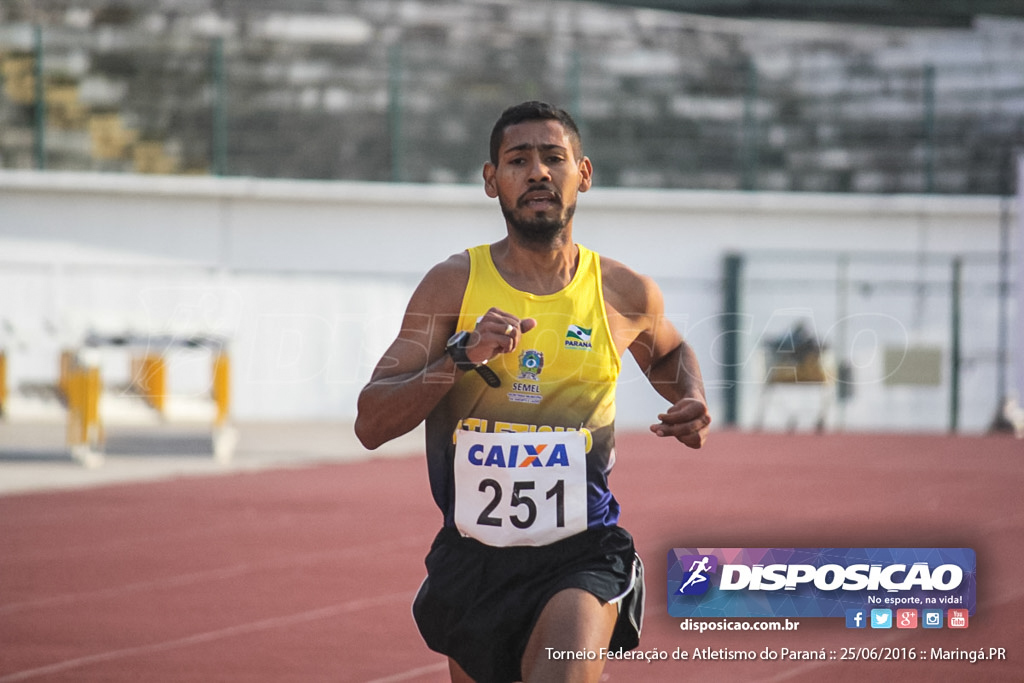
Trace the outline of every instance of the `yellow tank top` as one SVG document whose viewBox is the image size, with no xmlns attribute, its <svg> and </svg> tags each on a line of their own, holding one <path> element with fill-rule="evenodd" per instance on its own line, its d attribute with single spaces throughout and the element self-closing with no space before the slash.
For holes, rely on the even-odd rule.
<svg viewBox="0 0 1024 683">
<path fill-rule="evenodd" d="M 605 308 L 599 255 L 579 245 L 579 260 L 574 278 L 563 290 L 549 295 L 537 295 L 512 288 L 501 276 L 493 262 L 488 244 L 469 249 L 470 275 L 460 313 L 457 330 L 473 330 L 477 320 L 493 306 L 520 317 L 537 319 L 537 327 L 522 335 L 520 345 L 514 352 L 497 356 L 488 363 L 501 379 L 501 387 L 491 389 L 476 372 L 465 373 L 427 419 L 427 448 L 432 494 L 445 515 L 446 525 L 452 525 L 453 489 L 452 479 L 453 437 L 456 428 L 484 432 L 516 432 L 582 430 L 587 440 L 588 526 L 609 526 L 618 520 L 619 507 L 607 487 L 607 476 L 614 463 L 615 387 L 622 363 L 611 337 Z"/>
</svg>

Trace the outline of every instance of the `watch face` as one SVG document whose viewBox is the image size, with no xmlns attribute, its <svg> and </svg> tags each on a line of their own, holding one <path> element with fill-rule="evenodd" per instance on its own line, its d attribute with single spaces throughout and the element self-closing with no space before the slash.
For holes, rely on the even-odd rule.
<svg viewBox="0 0 1024 683">
<path fill-rule="evenodd" d="M 471 370 L 477 365 L 469 360 L 466 347 L 470 334 L 468 331 L 460 331 L 453 335 L 448 341 L 445 349 L 445 353 L 450 356 L 455 363 L 457 367 L 463 370 Z"/>
<path fill-rule="evenodd" d="M 463 346 L 465 342 L 469 335 L 469 331 L 459 331 L 450 337 L 446 345 L 448 348 L 453 347 L 459 346 Z"/>
</svg>

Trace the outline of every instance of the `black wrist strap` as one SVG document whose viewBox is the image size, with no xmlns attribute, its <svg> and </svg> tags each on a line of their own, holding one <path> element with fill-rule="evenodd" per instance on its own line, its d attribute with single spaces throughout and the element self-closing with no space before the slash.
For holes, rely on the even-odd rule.
<svg viewBox="0 0 1024 683">
<path fill-rule="evenodd" d="M 499 387 L 501 383 L 500 379 L 496 373 L 485 364 L 476 364 L 469 360 L 467 351 L 464 346 L 457 345 L 447 347 L 446 351 L 453 360 L 457 368 L 464 371 L 474 370 L 479 373 L 484 380 L 490 387 L 495 388 Z"/>
<path fill-rule="evenodd" d="M 480 364 L 474 368 L 483 378 L 488 385 L 493 388 L 498 388 L 501 384 L 500 377 L 489 367 L 485 364 Z"/>
<path fill-rule="evenodd" d="M 446 351 L 454 362 L 457 368 L 464 371 L 468 371 L 477 368 L 476 364 L 469 360 L 467 351 L 465 347 L 460 345 L 456 345 L 447 347 Z"/>
</svg>

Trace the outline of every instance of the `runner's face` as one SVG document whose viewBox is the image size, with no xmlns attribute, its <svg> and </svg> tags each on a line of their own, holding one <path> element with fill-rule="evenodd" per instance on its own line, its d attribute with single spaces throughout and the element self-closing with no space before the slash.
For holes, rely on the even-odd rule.
<svg viewBox="0 0 1024 683">
<path fill-rule="evenodd" d="M 520 123 L 507 128 L 500 148 L 497 166 L 487 163 L 484 169 L 485 188 L 489 196 L 497 198 L 510 228 L 526 241 L 541 245 L 550 244 L 571 222 L 575 210 L 578 193 L 590 188 L 592 171 L 590 161 L 585 157 L 576 160 L 569 136 L 559 121 L 540 120 Z"/>
</svg>

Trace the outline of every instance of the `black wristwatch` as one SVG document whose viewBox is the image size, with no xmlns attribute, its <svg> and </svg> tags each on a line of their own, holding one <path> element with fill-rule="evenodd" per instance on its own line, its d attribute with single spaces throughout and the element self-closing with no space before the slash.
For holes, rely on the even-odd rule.
<svg viewBox="0 0 1024 683">
<path fill-rule="evenodd" d="M 456 333 L 449 338 L 445 348 L 445 353 L 451 357 L 458 369 L 465 371 L 475 370 L 481 375 L 487 384 L 493 388 L 500 386 L 500 379 L 493 370 L 485 364 L 476 364 L 469 359 L 466 347 L 469 341 L 471 332 L 463 330 Z"/>
<path fill-rule="evenodd" d="M 475 369 L 478 366 L 469 359 L 466 347 L 470 338 L 470 332 L 463 330 L 456 333 L 450 337 L 445 347 L 445 351 L 453 360 L 457 368 L 461 370 L 467 371 Z"/>
</svg>

